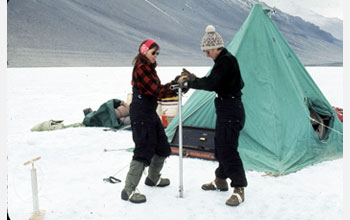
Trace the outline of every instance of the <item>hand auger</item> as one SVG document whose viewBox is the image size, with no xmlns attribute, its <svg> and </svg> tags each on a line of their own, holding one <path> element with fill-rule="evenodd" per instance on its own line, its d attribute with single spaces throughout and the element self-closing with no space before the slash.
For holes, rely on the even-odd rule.
<svg viewBox="0 0 350 220">
<path fill-rule="evenodd" d="M 183 190 L 184 192 L 183 185 L 183 145 L 182 140 L 183 142 L 182 123 L 182 89 L 188 86 L 185 84 L 188 83 L 188 80 L 183 80 L 181 84 L 175 84 L 171 86 L 171 89 L 174 90 L 178 89 L 178 124 L 179 130 L 178 128 L 179 134 L 179 197 L 182 198 L 183 198 Z"/>
</svg>

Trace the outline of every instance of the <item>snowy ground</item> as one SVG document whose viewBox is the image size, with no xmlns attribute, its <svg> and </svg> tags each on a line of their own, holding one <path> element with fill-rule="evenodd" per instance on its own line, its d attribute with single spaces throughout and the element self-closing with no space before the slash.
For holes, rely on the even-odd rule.
<svg viewBox="0 0 350 220">
<path fill-rule="evenodd" d="M 343 159 L 320 163 L 287 176 L 275 177 L 264 176 L 264 172 L 246 171 L 249 185 L 246 189 L 246 201 L 238 207 L 229 207 L 224 204 L 231 192 L 205 192 L 200 189 L 201 185 L 213 179 L 217 163 L 198 159 L 184 159 L 184 198 L 178 198 L 178 156 L 170 156 L 162 173 L 172 181 L 170 186 L 162 189 L 148 187 L 143 184 L 145 174 L 138 189 L 147 196 L 147 203 L 137 205 L 120 200 L 120 194 L 124 183 L 114 184 L 102 182 L 103 178 L 113 175 L 124 181 L 132 153 L 123 149 L 134 147 L 130 131 L 107 132 L 100 128 L 71 128 L 57 131 L 43 132 L 30 132 L 30 128 L 39 123 L 51 119 L 64 120 L 65 125 L 83 121 L 83 109 L 89 107 L 95 110 L 104 102 L 112 98 L 124 100 L 130 91 L 131 67 L 124 68 L 45 68 L 7 69 L 8 145 L 8 203 L 9 213 L 12 220 L 28 219 L 33 209 L 32 204 L 30 176 L 30 167 L 22 164 L 30 159 L 42 156 L 36 164 L 38 175 L 40 209 L 46 210 L 45 220 L 134 219 L 215 219 L 310 219 L 343 219 Z M 343 107 L 343 68 L 308 67 L 309 72 L 332 105 Z M 164 84 L 181 71 L 181 67 L 158 68 L 158 72 Z M 206 67 L 189 67 L 188 69 L 198 75 L 203 75 L 210 69 Z M 120 150 L 104 152 L 104 148 Z"/>
</svg>

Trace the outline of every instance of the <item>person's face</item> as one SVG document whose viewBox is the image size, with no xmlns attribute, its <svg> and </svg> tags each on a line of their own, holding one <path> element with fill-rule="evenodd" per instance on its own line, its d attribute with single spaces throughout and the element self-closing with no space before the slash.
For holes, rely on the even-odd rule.
<svg viewBox="0 0 350 220">
<path fill-rule="evenodd" d="M 215 61 L 215 60 L 219 54 L 221 52 L 217 49 L 208 49 L 210 50 L 205 50 L 202 52 L 206 53 L 206 56 L 211 58 L 211 59 Z"/>
<path fill-rule="evenodd" d="M 148 58 L 148 59 L 152 64 L 156 62 L 156 59 L 159 54 L 159 51 L 155 48 L 151 48 L 153 49 L 148 50 L 145 56 Z"/>
</svg>

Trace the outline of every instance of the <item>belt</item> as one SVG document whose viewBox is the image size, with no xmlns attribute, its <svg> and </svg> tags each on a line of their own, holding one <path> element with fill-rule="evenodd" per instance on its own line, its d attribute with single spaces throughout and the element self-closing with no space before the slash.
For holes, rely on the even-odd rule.
<svg viewBox="0 0 350 220">
<path fill-rule="evenodd" d="M 157 98 L 150 95 L 139 94 L 135 88 L 133 91 L 133 98 L 142 99 L 144 99 L 157 102 Z"/>
<path fill-rule="evenodd" d="M 222 100 L 225 99 L 232 99 L 237 98 L 235 96 L 231 95 L 224 96 L 216 94 L 216 97 Z"/>
</svg>

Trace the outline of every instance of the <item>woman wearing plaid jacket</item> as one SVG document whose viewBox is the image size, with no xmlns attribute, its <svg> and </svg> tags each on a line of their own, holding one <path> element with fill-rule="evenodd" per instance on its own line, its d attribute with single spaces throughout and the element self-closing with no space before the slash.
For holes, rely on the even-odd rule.
<svg viewBox="0 0 350 220">
<path fill-rule="evenodd" d="M 135 146 L 134 153 L 126 179 L 124 188 L 121 193 L 121 199 L 135 203 L 142 203 L 147 201 L 145 195 L 135 191 L 140 180 L 145 167 L 149 165 L 148 175 L 144 183 L 149 186 L 163 187 L 170 185 L 170 180 L 166 178 L 161 178 L 160 172 L 163 166 L 165 160 L 171 153 L 171 149 L 169 144 L 162 124 L 156 111 L 158 98 L 163 98 L 172 97 L 177 95 L 175 90 L 171 90 L 170 87 L 175 81 L 162 85 L 155 69 L 157 65 L 156 58 L 158 58 L 160 46 L 154 41 L 149 39 L 142 42 L 139 48 L 139 52 L 136 56 L 133 61 L 134 66 L 132 76 L 133 97 L 130 107 L 130 115 L 133 139 Z"/>
</svg>

